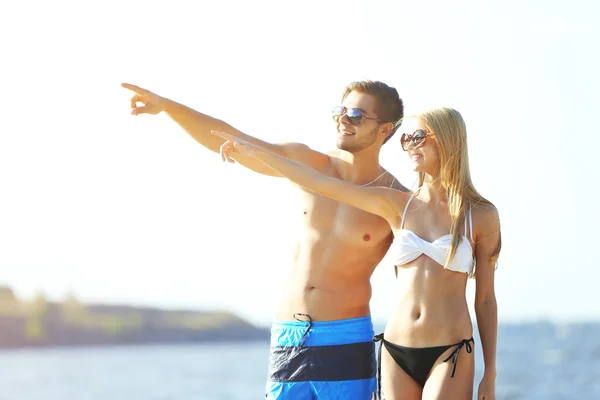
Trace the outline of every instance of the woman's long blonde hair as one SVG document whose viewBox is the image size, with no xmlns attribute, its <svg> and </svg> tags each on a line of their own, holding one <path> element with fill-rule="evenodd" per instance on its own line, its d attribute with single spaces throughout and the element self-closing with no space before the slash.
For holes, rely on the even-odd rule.
<svg viewBox="0 0 600 400">
<path fill-rule="evenodd" d="M 450 264 L 460 243 L 462 234 L 468 234 L 464 230 L 467 213 L 471 207 L 483 204 L 493 206 L 491 202 L 481 196 L 475 189 L 470 176 L 466 131 L 466 125 L 460 113 L 452 108 L 434 108 L 412 116 L 420 120 L 435 137 L 440 160 L 440 178 L 442 186 L 446 191 L 449 211 L 451 216 L 451 247 L 446 262 L 446 266 Z M 501 249 L 501 240 L 499 240 L 498 246 L 490 261 L 496 263 Z M 419 180 L 418 187 L 421 188 L 424 182 L 425 173 L 419 173 Z M 476 276 L 473 270 L 472 277 Z"/>
</svg>

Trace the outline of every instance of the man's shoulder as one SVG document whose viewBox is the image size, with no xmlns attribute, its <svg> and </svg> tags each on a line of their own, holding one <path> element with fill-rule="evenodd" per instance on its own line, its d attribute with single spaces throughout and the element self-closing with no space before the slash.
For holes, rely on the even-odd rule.
<svg viewBox="0 0 600 400">
<path fill-rule="evenodd" d="M 278 144 L 284 156 L 288 158 L 309 166 L 316 169 L 320 170 L 330 164 L 330 157 L 329 155 L 316 150 L 305 144 L 293 142 L 295 143 L 286 143 Z"/>
<path fill-rule="evenodd" d="M 341 159 L 341 151 L 339 150 L 330 150 L 326 152 L 325 155 L 330 158 Z"/>
<path fill-rule="evenodd" d="M 408 193 L 411 191 L 403 185 L 393 174 L 388 171 L 386 179 L 383 186 L 384 186 L 398 190 L 403 192 Z"/>
</svg>

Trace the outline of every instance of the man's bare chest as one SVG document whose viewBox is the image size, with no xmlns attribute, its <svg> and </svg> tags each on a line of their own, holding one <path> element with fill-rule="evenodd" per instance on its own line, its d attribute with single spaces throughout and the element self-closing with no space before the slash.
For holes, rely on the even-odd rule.
<svg viewBox="0 0 600 400">
<path fill-rule="evenodd" d="M 376 245 L 384 241 L 389 241 L 391 230 L 387 221 L 378 216 L 320 195 L 309 192 L 303 194 L 303 198 L 300 204 L 302 208 L 301 212 L 305 227 L 322 236 L 334 237 L 350 244 Z"/>
</svg>

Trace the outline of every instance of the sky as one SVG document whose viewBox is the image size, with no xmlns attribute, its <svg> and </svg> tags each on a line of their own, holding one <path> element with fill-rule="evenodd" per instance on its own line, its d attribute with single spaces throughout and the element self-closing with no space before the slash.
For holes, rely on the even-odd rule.
<svg viewBox="0 0 600 400">
<path fill-rule="evenodd" d="M 325 152 L 335 147 L 335 126 L 329 115 L 348 82 L 365 79 L 380 80 L 398 89 L 408 114 L 436 105 L 459 109 L 466 121 L 472 178 L 477 189 L 497 206 L 501 216 L 503 247 L 495 279 L 500 322 L 535 320 L 571 321 L 600 320 L 599 265 L 593 252 L 600 213 L 597 206 L 600 134 L 594 121 L 600 89 L 600 30 L 594 18 L 600 11 L 600 5 L 594 1 L 410 2 L 403 1 L 287 2 L 274 1 L 150 2 L 23 1 L 0 4 L 0 108 L 0 284 L 11 285 L 19 297 L 28 298 L 42 290 L 50 299 L 63 300 L 70 292 L 82 300 L 169 308 L 228 309 L 255 323 L 267 325 L 274 315 L 281 284 L 290 264 L 295 227 L 289 216 L 299 201 L 291 184 L 282 179 L 260 176 L 239 166 L 222 163 L 219 156 L 201 147 L 165 115 L 131 117 L 128 92 L 119 83 L 131 82 L 225 121 L 247 133 L 272 142 L 301 142 Z M 373 276 L 372 314 L 376 321 L 385 321 L 393 294 L 393 268 L 383 261 Z M 416 180 L 398 140 L 391 140 L 382 150 L 381 163 L 410 188 Z M 472 306 L 475 284 L 470 280 L 466 296 Z"/>
</svg>

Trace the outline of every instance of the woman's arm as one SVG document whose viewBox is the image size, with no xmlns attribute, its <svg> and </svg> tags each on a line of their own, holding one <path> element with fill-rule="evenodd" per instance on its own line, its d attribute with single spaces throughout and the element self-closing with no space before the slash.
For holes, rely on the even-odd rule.
<svg viewBox="0 0 600 400">
<path fill-rule="evenodd" d="M 363 187 L 338 179 L 324 175 L 312 168 L 274 153 L 257 145 L 246 142 L 224 133 L 213 131 L 214 134 L 222 137 L 227 140 L 221 147 L 221 155 L 223 160 L 232 162 L 231 157 L 235 158 L 236 154 L 244 156 L 252 156 L 291 181 L 307 189 L 382 217 L 392 224 L 401 211 L 408 195 L 395 189 L 383 187 Z"/>
<path fill-rule="evenodd" d="M 497 252 L 500 242 L 500 226 L 498 212 L 494 206 L 483 205 L 474 212 L 475 218 L 476 242 L 475 246 L 476 266 L 476 280 L 475 309 L 478 327 L 482 344 L 482 349 L 484 360 L 484 375 L 480 385 L 478 399 L 495 399 L 496 361 L 497 337 L 498 324 L 497 307 L 494 285 L 494 277 L 496 264 Z"/>
</svg>

